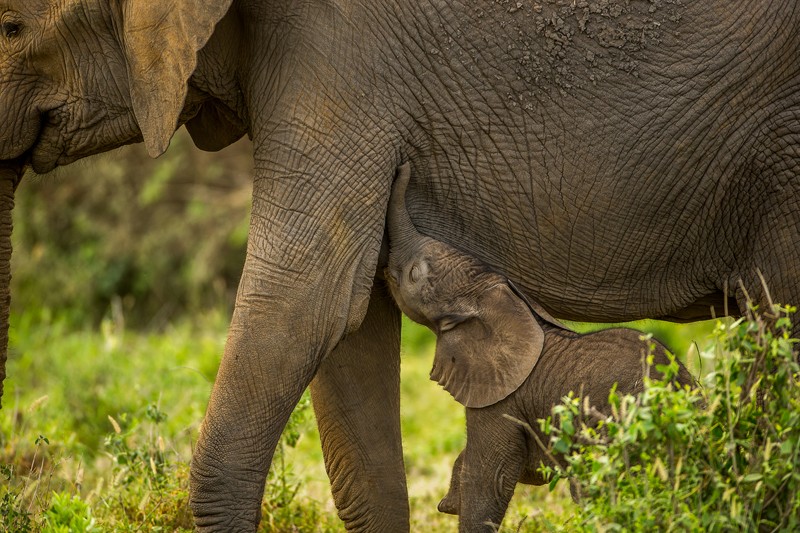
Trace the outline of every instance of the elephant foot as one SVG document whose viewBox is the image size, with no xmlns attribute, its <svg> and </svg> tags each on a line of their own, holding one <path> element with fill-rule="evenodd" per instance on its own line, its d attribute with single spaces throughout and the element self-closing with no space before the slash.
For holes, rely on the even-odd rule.
<svg viewBox="0 0 800 533">
<path fill-rule="evenodd" d="M 438 507 L 437 506 L 438 511 L 446 514 L 457 515 L 459 514 L 459 502 L 449 494 L 439 502 Z"/>
</svg>

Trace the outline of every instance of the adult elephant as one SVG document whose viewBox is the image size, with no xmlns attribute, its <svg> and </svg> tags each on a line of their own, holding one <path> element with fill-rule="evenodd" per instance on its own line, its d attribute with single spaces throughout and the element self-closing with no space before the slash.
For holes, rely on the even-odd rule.
<svg viewBox="0 0 800 533">
<path fill-rule="evenodd" d="M 800 304 L 798 261 L 800 138 L 800 8 L 795 0 L 550 0 L 544 1 L 364 0 L 0 0 L 0 160 L 21 160 L 40 173 L 89 155 L 143 139 L 152 155 L 163 153 L 176 126 L 185 123 L 200 149 L 218 149 L 246 133 L 254 139 L 256 171 L 248 252 L 227 345 L 193 460 L 191 504 L 200 530 L 252 531 L 257 523 L 265 476 L 282 427 L 303 390 L 311 383 L 328 470 L 340 516 L 352 530 L 408 530 L 408 511 L 399 432 L 398 386 L 399 314 L 376 275 L 391 184 L 398 164 L 411 160 L 414 176 L 407 195 L 411 217 L 421 232 L 457 246 L 496 267 L 554 315 L 569 319 L 618 321 L 646 317 L 701 318 L 730 294 L 743 303 L 739 280 L 761 301 L 759 270 L 779 301 Z M 4 194 L 0 220 L 5 225 L 12 195 Z M 11 250 L 1 246 L 5 265 Z"/>
</svg>

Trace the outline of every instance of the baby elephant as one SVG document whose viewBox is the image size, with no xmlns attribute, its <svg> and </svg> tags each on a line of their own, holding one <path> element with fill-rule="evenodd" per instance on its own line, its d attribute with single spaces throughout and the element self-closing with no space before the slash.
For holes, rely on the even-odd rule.
<svg viewBox="0 0 800 533">
<path fill-rule="evenodd" d="M 541 320 L 545 337 L 544 346 L 536 367 L 520 387 L 503 400 L 482 408 L 466 408 L 467 444 L 454 464 L 449 491 L 438 507 L 441 512 L 460 515 L 460 531 L 496 531 L 489 524 L 500 525 L 517 482 L 542 486 L 546 481 L 538 470 L 540 463 L 555 466 L 529 431 L 533 431 L 540 442 L 547 443 L 549 438 L 540 432 L 537 420 L 550 415 L 552 407 L 571 391 L 589 399 L 592 406 L 602 413 L 609 413 L 608 394 L 615 382 L 620 394 L 637 394 L 642 392 L 644 370 L 642 361 L 648 347 L 640 338 L 641 333 L 630 329 L 618 328 L 580 336 Z M 693 378 L 681 364 L 676 381 L 680 384 L 694 384 Z M 655 364 L 666 364 L 668 360 L 660 343 L 656 343 Z M 530 430 L 520 425 L 520 421 L 528 424 Z M 555 453 L 555 460 L 560 461 L 560 456 Z M 651 370 L 651 377 L 659 373 Z"/>
<path fill-rule="evenodd" d="M 571 391 L 588 397 L 597 410 L 606 412 L 609 391 L 616 382 L 620 393 L 638 393 L 643 390 L 643 357 L 647 348 L 637 331 L 621 327 L 581 336 L 565 328 L 543 310 L 526 299 L 509 280 L 475 258 L 416 231 L 405 208 L 405 193 L 411 172 L 407 163 L 399 169 L 388 211 L 389 258 L 385 276 L 399 307 L 413 320 L 430 328 L 437 334 L 436 356 L 431 376 L 467 408 L 467 445 L 454 466 L 450 491 L 440 504 L 438 510 L 460 515 L 460 531 L 493 531 L 501 522 L 517 482 L 542 485 L 545 481 L 537 471 L 540 461 L 549 462 L 531 434 L 516 421 L 524 421 L 538 434 L 537 419 L 549 416 L 552 407 Z M 656 342 L 655 364 L 668 363 L 663 346 Z M 681 365 L 677 381 L 682 384 L 694 383 L 690 373 Z"/>
</svg>

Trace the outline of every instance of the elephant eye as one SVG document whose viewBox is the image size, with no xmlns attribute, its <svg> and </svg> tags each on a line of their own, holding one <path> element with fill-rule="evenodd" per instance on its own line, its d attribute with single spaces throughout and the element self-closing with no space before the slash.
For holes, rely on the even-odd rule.
<svg viewBox="0 0 800 533">
<path fill-rule="evenodd" d="M 439 333 L 451 330 L 468 319 L 469 318 L 465 316 L 455 315 L 449 315 L 437 319 Z"/>
<path fill-rule="evenodd" d="M 419 267 L 415 264 L 416 265 L 413 265 L 409 272 L 409 278 L 412 283 L 416 283 L 419 279 L 420 275 L 420 271 Z"/>
<path fill-rule="evenodd" d="M 21 26 L 19 23 L 8 21 L 2 23 L 2 33 L 6 38 L 10 38 L 18 35 L 21 30 Z"/>
</svg>

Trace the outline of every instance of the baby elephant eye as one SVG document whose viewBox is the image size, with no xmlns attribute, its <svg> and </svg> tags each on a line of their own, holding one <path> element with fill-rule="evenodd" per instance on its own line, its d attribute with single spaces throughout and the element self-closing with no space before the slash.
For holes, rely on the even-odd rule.
<svg viewBox="0 0 800 533">
<path fill-rule="evenodd" d="M 445 321 L 439 323 L 439 332 L 445 332 L 450 330 L 456 327 L 457 323 L 448 321 L 445 320 Z"/>
<path fill-rule="evenodd" d="M 451 330 L 463 322 L 467 319 L 467 317 L 459 316 L 449 316 L 443 317 L 438 319 L 438 329 L 439 333 L 445 332 Z"/>
<path fill-rule="evenodd" d="M 412 283 L 416 283 L 419 279 L 420 275 L 420 270 L 418 266 L 417 265 L 413 265 L 409 272 L 409 276 L 410 280 Z"/>
<path fill-rule="evenodd" d="M 10 38 L 16 36 L 21 30 L 21 25 L 15 22 L 7 21 L 2 23 L 2 33 L 6 38 Z"/>
</svg>

